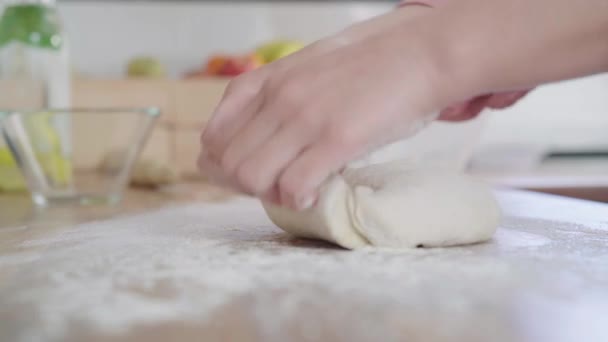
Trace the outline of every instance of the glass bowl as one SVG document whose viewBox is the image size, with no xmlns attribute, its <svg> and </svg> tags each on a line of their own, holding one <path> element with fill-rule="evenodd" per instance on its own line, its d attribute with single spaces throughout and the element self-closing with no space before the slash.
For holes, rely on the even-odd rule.
<svg viewBox="0 0 608 342">
<path fill-rule="evenodd" d="M 0 132 L 23 176 L 35 204 L 42 207 L 57 204 L 114 204 L 120 202 L 125 188 L 129 182 L 131 170 L 147 140 L 160 114 L 158 108 L 144 108 L 142 109 L 72 109 L 66 110 L 0 111 Z"/>
</svg>

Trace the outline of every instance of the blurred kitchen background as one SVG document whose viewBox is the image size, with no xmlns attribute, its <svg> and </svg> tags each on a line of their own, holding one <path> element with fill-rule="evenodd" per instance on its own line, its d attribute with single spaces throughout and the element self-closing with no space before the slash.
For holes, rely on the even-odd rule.
<svg viewBox="0 0 608 342">
<path fill-rule="evenodd" d="M 335 32 L 351 24 L 393 10 L 395 1 L 164 1 L 58 1 L 58 6 L 69 42 L 73 76 L 72 99 L 74 105 L 83 107 L 158 106 L 165 112 L 147 146 L 143 156 L 179 168 L 179 177 L 194 179 L 196 174 L 193 164 L 198 148 L 198 133 L 218 99 L 231 73 L 238 74 L 239 69 L 222 75 L 210 75 L 208 62 L 216 56 L 250 56 L 261 45 L 279 40 L 308 43 Z M 475 130 L 464 133 L 474 140 L 466 148 L 474 154 L 465 158 L 470 172 L 484 176 L 497 184 L 544 191 L 582 198 L 608 201 L 608 74 L 583 79 L 546 86 L 536 90 L 514 107 L 500 112 L 488 113 L 474 124 Z"/>
</svg>

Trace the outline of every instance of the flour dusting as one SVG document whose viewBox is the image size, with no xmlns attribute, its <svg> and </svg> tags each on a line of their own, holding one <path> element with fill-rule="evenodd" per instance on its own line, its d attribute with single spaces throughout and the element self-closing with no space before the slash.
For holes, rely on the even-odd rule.
<svg viewBox="0 0 608 342">
<path fill-rule="evenodd" d="M 576 252 L 567 236 L 573 230 L 564 225 L 549 229 L 540 222 L 523 218 L 507 218 L 494 240 L 488 243 L 455 248 L 396 251 L 370 249 L 347 251 L 326 244 L 292 238 L 272 226 L 256 201 L 243 199 L 217 205 L 201 204 L 164 210 L 154 213 L 79 226 L 72 229 L 26 242 L 21 246 L 24 251 L 0 258 L 0 267 L 11 270 L 14 276 L 0 286 L 0 330 L 14 341 L 77 341 L 82 336 L 126 336 L 156 324 L 187 325 L 197 333 L 224 337 L 244 332 L 263 341 L 284 341 L 295 335 L 306 341 L 331 339 L 361 341 L 371 341 L 382 335 L 382 341 L 399 341 L 407 337 L 416 337 L 421 326 L 429 326 L 423 338 L 428 341 L 462 340 L 483 341 L 491 334 L 524 341 L 531 336 L 513 336 L 512 324 L 524 324 L 514 319 L 521 308 L 512 305 L 513 294 L 518 293 L 541 303 L 552 303 L 554 293 L 569 296 L 575 306 L 580 283 L 559 287 L 554 281 L 568 275 L 587 282 L 608 284 L 606 240 L 591 234 L 581 236 Z M 240 327 L 240 332 L 220 330 L 227 320 Z M 608 303 L 608 293 L 593 298 L 598 303 Z"/>
</svg>

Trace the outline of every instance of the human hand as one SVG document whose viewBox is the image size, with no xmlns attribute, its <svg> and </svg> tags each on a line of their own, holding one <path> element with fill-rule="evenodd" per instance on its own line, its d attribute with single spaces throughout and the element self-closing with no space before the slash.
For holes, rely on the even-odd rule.
<svg viewBox="0 0 608 342">
<path fill-rule="evenodd" d="M 529 93 L 529 89 L 525 91 L 507 92 L 499 93 L 479 96 L 467 101 L 452 105 L 441 111 L 439 119 L 446 121 L 464 121 L 474 118 L 480 114 L 483 110 L 488 108 L 493 109 L 502 109 L 507 108 L 513 105 Z"/>
<path fill-rule="evenodd" d="M 294 55 L 241 76 L 233 80 L 201 138 L 203 147 L 198 165 L 214 179 L 245 193 L 260 197 L 267 201 L 297 209 L 307 208 L 315 201 L 317 188 L 330 174 L 339 170 L 348 162 L 377 147 L 412 134 L 435 117 L 428 117 L 441 103 L 435 82 L 438 78 L 421 42 L 412 37 L 405 38 L 395 24 L 375 28 L 376 34 L 353 34 L 358 39 L 347 39 L 340 35 L 320 42 Z M 408 44 L 401 44 L 407 38 Z"/>
<path fill-rule="evenodd" d="M 232 82 L 225 92 L 221 104 L 234 107 L 233 114 L 238 115 L 237 111 L 239 107 L 244 108 L 255 96 L 260 91 L 262 86 L 273 73 L 278 73 L 300 63 L 307 61 L 311 58 L 324 55 L 332 51 L 363 40 L 390 28 L 398 25 L 404 21 L 418 17 L 431 10 L 427 7 L 411 6 L 404 10 L 390 13 L 350 26 L 335 36 L 331 36 L 310 45 L 297 53 L 272 63 L 257 70 L 253 73 L 249 73 Z M 203 143 L 197 166 L 205 173 L 207 177 L 215 183 L 242 192 L 248 192 L 224 173 L 218 161 L 210 155 Z M 267 200 L 278 201 L 278 197 L 276 191 L 267 196 Z M 235 133 L 231 131 L 230 136 Z"/>
<path fill-rule="evenodd" d="M 493 109 L 502 109 L 507 108 L 513 105 L 528 94 L 530 90 L 523 90 L 525 91 L 505 92 L 478 96 L 472 99 L 452 105 L 443 110 L 440 115 L 439 120 L 450 121 L 463 121 L 472 119 L 478 116 L 484 110 L 488 108 Z M 447 1 L 443 0 L 402 0 L 399 5 L 403 10 L 410 10 L 413 8 L 425 7 L 430 9 L 441 5 Z"/>
</svg>

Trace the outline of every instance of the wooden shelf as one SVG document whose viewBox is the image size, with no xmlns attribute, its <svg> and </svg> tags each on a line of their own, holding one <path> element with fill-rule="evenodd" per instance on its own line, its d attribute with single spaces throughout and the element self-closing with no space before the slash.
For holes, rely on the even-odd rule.
<svg viewBox="0 0 608 342">
<path fill-rule="evenodd" d="M 209 78 L 192 80 L 142 80 L 136 79 L 114 80 L 74 80 L 73 85 L 73 106 L 81 108 L 106 108 L 157 107 L 161 109 L 162 115 L 143 153 L 143 158 L 155 160 L 161 163 L 176 165 L 180 174 L 186 178 L 197 173 L 194 162 L 199 148 L 199 136 L 202 128 L 209 118 L 220 99 L 230 79 L 222 78 Z M 96 151 L 88 151 L 95 156 Z"/>
</svg>

